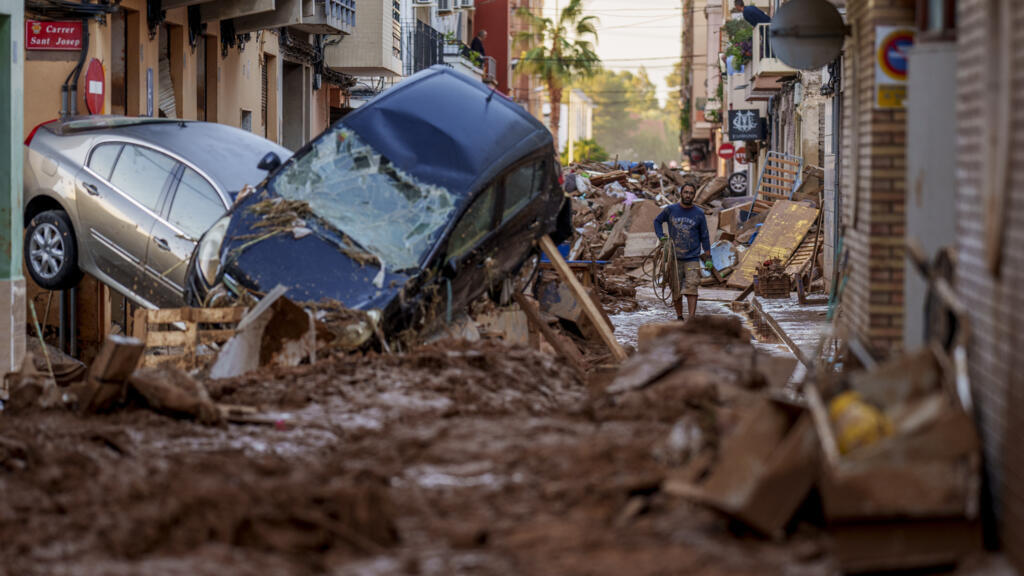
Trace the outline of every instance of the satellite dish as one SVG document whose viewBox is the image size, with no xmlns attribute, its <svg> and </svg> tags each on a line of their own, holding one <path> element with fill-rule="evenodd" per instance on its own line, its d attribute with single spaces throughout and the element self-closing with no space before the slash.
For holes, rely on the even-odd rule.
<svg viewBox="0 0 1024 576">
<path fill-rule="evenodd" d="M 810 70 L 820 68 L 829 64 L 841 53 L 847 29 L 842 16 L 834 5 L 827 0 L 791 0 L 781 6 L 771 21 L 770 30 L 771 43 L 776 56 L 783 62 L 791 67 L 803 70 Z"/>
</svg>

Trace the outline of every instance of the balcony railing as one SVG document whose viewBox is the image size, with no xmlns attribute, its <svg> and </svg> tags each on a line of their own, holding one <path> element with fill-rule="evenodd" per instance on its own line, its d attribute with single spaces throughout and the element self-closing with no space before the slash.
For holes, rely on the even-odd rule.
<svg viewBox="0 0 1024 576">
<path fill-rule="evenodd" d="M 437 30 L 419 20 L 405 22 L 403 35 L 403 72 L 406 77 L 436 64 L 444 63 L 444 53 L 445 43 L 444 36 Z"/>
<path fill-rule="evenodd" d="M 483 80 L 485 84 L 497 85 L 497 63 L 495 57 L 485 56 L 482 63 L 483 75 Z"/>
<path fill-rule="evenodd" d="M 771 42 L 770 33 L 770 24 L 764 23 L 756 26 L 753 33 L 753 52 L 751 66 L 754 78 L 761 76 L 784 76 L 797 73 L 794 69 L 786 65 L 776 57 Z"/>
</svg>

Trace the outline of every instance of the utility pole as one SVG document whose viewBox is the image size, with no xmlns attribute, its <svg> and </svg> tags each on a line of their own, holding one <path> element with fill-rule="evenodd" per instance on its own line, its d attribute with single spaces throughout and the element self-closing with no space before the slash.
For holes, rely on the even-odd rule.
<svg viewBox="0 0 1024 576">
<path fill-rule="evenodd" d="M 680 146 L 681 151 L 684 157 L 691 138 L 693 120 L 691 100 L 692 90 L 693 33 L 693 0 L 682 0 L 682 36 L 680 92 Z"/>
</svg>

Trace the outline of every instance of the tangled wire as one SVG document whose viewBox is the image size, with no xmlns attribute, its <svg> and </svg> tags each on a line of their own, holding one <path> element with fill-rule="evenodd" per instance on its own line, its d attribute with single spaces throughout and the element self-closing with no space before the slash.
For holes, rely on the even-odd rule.
<svg viewBox="0 0 1024 576">
<path fill-rule="evenodd" d="M 641 269 L 650 274 L 654 292 L 665 305 L 672 306 L 673 301 L 677 299 L 680 292 L 678 273 L 678 263 L 675 257 L 674 248 L 670 241 L 662 240 L 656 248 L 644 258 Z"/>
</svg>

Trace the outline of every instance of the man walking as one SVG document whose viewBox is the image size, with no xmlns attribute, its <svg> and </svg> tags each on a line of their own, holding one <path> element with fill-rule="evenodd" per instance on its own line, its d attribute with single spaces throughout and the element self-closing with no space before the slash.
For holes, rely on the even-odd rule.
<svg viewBox="0 0 1024 576">
<path fill-rule="evenodd" d="M 742 13 L 743 17 L 752 27 L 756 27 L 758 24 L 765 23 L 770 23 L 771 19 L 763 10 L 755 6 L 745 6 L 744 0 L 734 0 L 734 12 Z"/>
<path fill-rule="evenodd" d="M 674 250 L 678 265 L 678 275 L 681 294 L 675 297 L 673 304 L 679 320 L 683 320 L 681 295 L 686 295 L 688 307 L 688 318 L 692 319 L 696 314 L 699 285 L 701 281 L 701 259 L 709 254 L 710 249 L 709 234 L 703 209 L 693 205 L 696 189 L 693 184 L 687 183 L 681 188 L 680 203 L 665 207 L 654 220 L 655 234 L 663 241 L 670 241 L 674 246 Z M 663 236 L 662 223 L 668 223 L 668 237 Z"/>
</svg>

